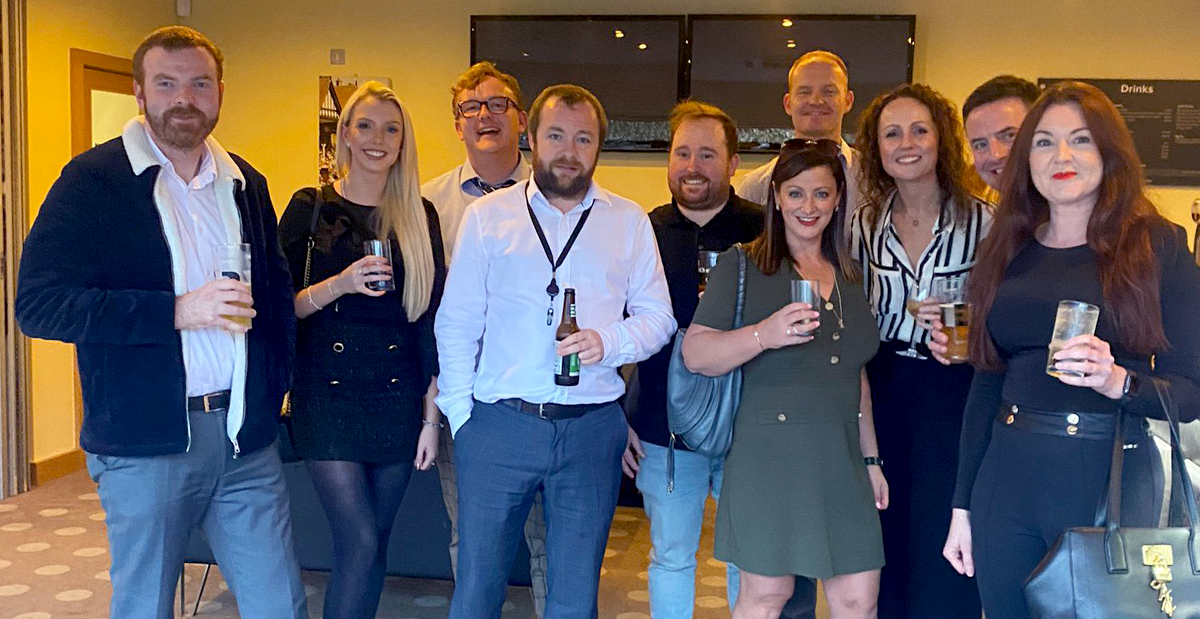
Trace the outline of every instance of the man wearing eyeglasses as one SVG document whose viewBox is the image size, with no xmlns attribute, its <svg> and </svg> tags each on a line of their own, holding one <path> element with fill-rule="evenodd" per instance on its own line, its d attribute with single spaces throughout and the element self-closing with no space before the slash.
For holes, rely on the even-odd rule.
<svg viewBox="0 0 1200 619">
<path fill-rule="evenodd" d="M 527 118 L 522 108 L 520 86 L 515 77 L 500 71 L 491 62 L 483 61 L 472 65 L 451 87 L 455 130 L 466 147 L 467 159 L 463 163 L 422 185 L 422 195 L 434 204 L 439 214 L 448 263 L 454 249 L 459 226 L 466 208 L 479 197 L 529 178 L 531 169 L 521 156 L 518 147 L 520 134 L 526 130 Z M 530 551 L 531 591 L 537 616 L 543 617 L 546 597 L 546 576 L 545 523 L 539 493 L 525 525 L 525 539 Z M 447 513 L 451 524 L 450 557 L 453 570 L 457 578 L 458 536 L 457 486 L 451 432 L 441 432 L 436 463 Z"/>
<path fill-rule="evenodd" d="M 847 67 L 841 58 L 829 51 L 815 50 L 802 55 L 793 64 L 788 73 L 788 91 L 783 98 L 784 111 L 791 117 L 795 138 L 814 140 L 829 139 L 841 145 L 841 160 L 847 177 L 847 188 L 842 204 L 852 210 L 859 204 L 858 171 L 858 159 L 854 150 L 842 139 L 843 119 L 853 106 L 855 94 L 849 89 Z M 770 179 L 777 157 L 745 175 L 735 190 L 743 199 L 766 205 L 770 189 Z"/>
</svg>

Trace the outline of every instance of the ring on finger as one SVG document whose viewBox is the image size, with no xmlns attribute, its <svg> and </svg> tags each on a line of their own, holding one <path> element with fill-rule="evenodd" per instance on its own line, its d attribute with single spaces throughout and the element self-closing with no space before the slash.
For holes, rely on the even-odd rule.
<svg viewBox="0 0 1200 619">
<path fill-rule="evenodd" d="M 785 332 L 787 336 L 791 336 L 794 335 L 793 327 L 789 325 L 786 329 Z"/>
</svg>

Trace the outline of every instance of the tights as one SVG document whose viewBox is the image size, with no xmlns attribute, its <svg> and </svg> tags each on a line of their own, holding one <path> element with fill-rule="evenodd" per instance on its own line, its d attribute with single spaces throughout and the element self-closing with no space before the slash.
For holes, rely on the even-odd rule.
<svg viewBox="0 0 1200 619">
<path fill-rule="evenodd" d="M 380 464 L 325 460 L 308 460 L 306 465 L 332 528 L 334 559 L 330 580 L 326 591 L 323 619 L 358 619 L 374 617 L 379 603 L 386 569 L 386 555 L 391 529 L 413 470 L 412 462 Z"/>
</svg>

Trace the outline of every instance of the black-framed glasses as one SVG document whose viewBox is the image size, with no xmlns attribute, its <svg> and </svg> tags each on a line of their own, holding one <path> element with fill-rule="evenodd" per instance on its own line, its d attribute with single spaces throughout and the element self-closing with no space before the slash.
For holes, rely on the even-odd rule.
<svg viewBox="0 0 1200 619">
<path fill-rule="evenodd" d="M 840 143 L 834 140 L 824 138 L 815 140 L 804 138 L 794 138 L 784 141 L 780 150 L 780 156 L 810 149 L 813 149 L 823 153 L 831 155 L 835 157 L 841 153 L 841 147 Z"/>
<path fill-rule="evenodd" d="M 495 96 L 489 98 L 484 101 L 473 99 L 464 100 L 457 105 L 457 109 L 462 117 L 471 118 L 478 116 L 485 105 L 491 115 L 498 115 L 507 112 L 510 107 L 516 107 L 516 102 L 506 96 Z"/>
</svg>

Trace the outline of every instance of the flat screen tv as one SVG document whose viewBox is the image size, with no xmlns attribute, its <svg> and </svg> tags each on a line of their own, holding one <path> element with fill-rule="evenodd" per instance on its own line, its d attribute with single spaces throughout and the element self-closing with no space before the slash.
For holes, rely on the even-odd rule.
<svg viewBox="0 0 1200 619">
<path fill-rule="evenodd" d="M 838 54 L 847 64 L 851 89 L 855 94 L 854 106 L 844 119 L 843 136 L 852 144 L 859 114 L 875 96 L 899 84 L 911 81 L 915 38 L 915 15 L 791 15 L 689 15 L 690 63 L 687 67 L 687 96 L 718 105 L 737 120 L 742 152 L 776 152 L 782 141 L 793 136 L 790 119 L 782 107 L 788 71 L 794 59 L 809 51 L 821 48 Z"/>
<path fill-rule="evenodd" d="M 666 121 L 669 110 L 684 94 L 681 89 L 685 23 L 684 16 L 476 16 L 471 17 L 471 63 L 489 59 L 501 70 L 514 75 L 520 82 L 526 107 L 547 86 L 567 82 L 581 85 L 593 92 L 603 105 L 609 120 L 609 130 L 603 146 L 604 150 L 664 150 L 669 144 L 669 132 Z"/>
</svg>

